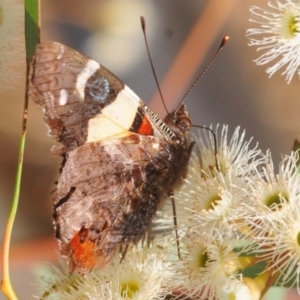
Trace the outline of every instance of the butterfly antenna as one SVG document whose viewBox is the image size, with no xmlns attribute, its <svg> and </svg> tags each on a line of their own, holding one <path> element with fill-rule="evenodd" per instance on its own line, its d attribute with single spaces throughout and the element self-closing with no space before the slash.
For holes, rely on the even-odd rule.
<svg viewBox="0 0 300 300">
<path fill-rule="evenodd" d="M 210 67 L 220 52 L 223 48 L 226 43 L 229 39 L 229 36 L 225 36 L 222 40 L 222 41 L 219 47 L 211 59 L 206 67 L 202 72 L 191 86 L 183 97 L 178 106 L 175 113 L 177 112 L 177 111 L 180 107 L 188 95 L 198 82 L 203 76 Z"/>
<path fill-rule="evenodd" d="M 145 41 L 147 51 L 148 55 L 152 70 L 154 77 L 159 93 L 162 100 L 163 105 L 167 113 L 168 115 L 169 113 L 169 112 L 167 108 L 161 91 L 158 81 L 153 64 L 152 59 L 151 57 L 149 48 L 146 33 L 146 25 L 145 20 L 143 16 L 140 17 L 141 23 L 141 24 Z"/>
</svg>

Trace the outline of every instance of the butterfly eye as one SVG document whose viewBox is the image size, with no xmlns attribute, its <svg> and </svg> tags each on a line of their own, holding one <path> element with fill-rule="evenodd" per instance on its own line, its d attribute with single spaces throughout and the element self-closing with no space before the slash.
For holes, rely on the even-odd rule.
<svg viewBox="0 0 300 300">
<path fill-rule="evenodd" d="M 184 133 L 188 131 L 190 131 L 192 124 L 190 118 L 185 115 L 183 115 L 179 117 L 178 118 L 176 122 L 177 127 Z"/>
</svg>

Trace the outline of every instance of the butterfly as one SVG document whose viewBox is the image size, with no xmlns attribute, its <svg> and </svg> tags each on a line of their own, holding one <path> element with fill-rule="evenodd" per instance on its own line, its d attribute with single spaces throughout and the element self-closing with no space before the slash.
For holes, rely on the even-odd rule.
<svg viewBox="0 0 300 300">
<path fill-rule="evenodd" d="M 173 191 L 181 185 L 186 175 L 192 144 L 189 139 L 191 123 L 184 102 L 162 120 L 129 88 L 119 79 L 104 67 L 90 58 L 62 44 L 55 42 L 38 43 L 30 68 L 29 85 L 29 94 L 36 103 L 43 108 L 45 122 L 49 128 L 49 135 L 60 143 L 52 147 L 51 154 L 62 156 L 61 174 L 57 184 L 56 196 L 53 202 L 53 218 L 55 235 L 59 243 L 61 254 L 68 262 L 70 272 L 86 272 L 96 268 L 104 268 L 112 259 L 117 251 L 132 243 L 137 243 L 145 234 L 159 206 Z"/>
</svg>

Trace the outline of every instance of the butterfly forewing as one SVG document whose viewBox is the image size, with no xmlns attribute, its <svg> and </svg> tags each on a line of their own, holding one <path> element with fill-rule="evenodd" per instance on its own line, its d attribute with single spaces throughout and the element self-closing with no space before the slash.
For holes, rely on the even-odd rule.
<svg viewBox="0 0 300 300">
<path fill-rule="evenodd" d="M 142 103 L 140 99 L 115 76 L 104 67 L 95 61 L 74 50 L 58 43 L 45 43 L 37 45 L 36 54 L 33 60 L 33 65 L 32 72 L 30 76 L 31 82 L 30 92 L 35 102 L 44 108 L 44 119 L 50 129 L 50 135 L 56 138 L 65 147 L 58 150 L 53 154 L 61 154 L 81 145 L 88 141 L 103 139 L 126 132 L 132 123 L 135 116 L 131 111 L 137 109 Z M 122 114 L 112 114 L 111 111 L 117 102 L 121 107 Z M 99 131 L 99 127 L 107 128 Z"/>
</svg>

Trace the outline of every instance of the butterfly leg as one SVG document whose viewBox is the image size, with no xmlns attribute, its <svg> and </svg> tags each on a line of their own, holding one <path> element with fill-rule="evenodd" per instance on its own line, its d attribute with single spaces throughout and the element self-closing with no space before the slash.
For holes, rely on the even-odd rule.
<svg viewBox="0 0 300 300">
<path fill-rule="evenodd" d="M 171 199 L 173 215 L 173 223 L 175 232 L 177 248 L 178 258 L 181 259 L 180 246 L 178 231 L 177 217 L 176 210 L 176 206 L 175 202 L 174 191 L 171 191 L 169 194 L 169 195 Z M 193 141 L 190 145 L 188 149 L 188 154 L 190 158 L 194 145 L 195 147 L 196 143 Z"/>
<path fill-rule="evenodd" d="M 172 192 L 171 190 L 170 195 L 172 205 L 173 217 L 173 223 L 175 232 L 177 248 L 178 258 L 181 259 L 180 246 L 178 231 L 177 219 L 176 210 L 175 199 L 173 190 Z"/>
<path fill-rule="evenodd" d="M 124 259 L 126 254 L 129 246 L 129 244 L 126 244 L 124 248 L 122 244 L 120 247 L 120 253 L 121 255 L 120 260 L 120 264 Z"/>
</svg>

